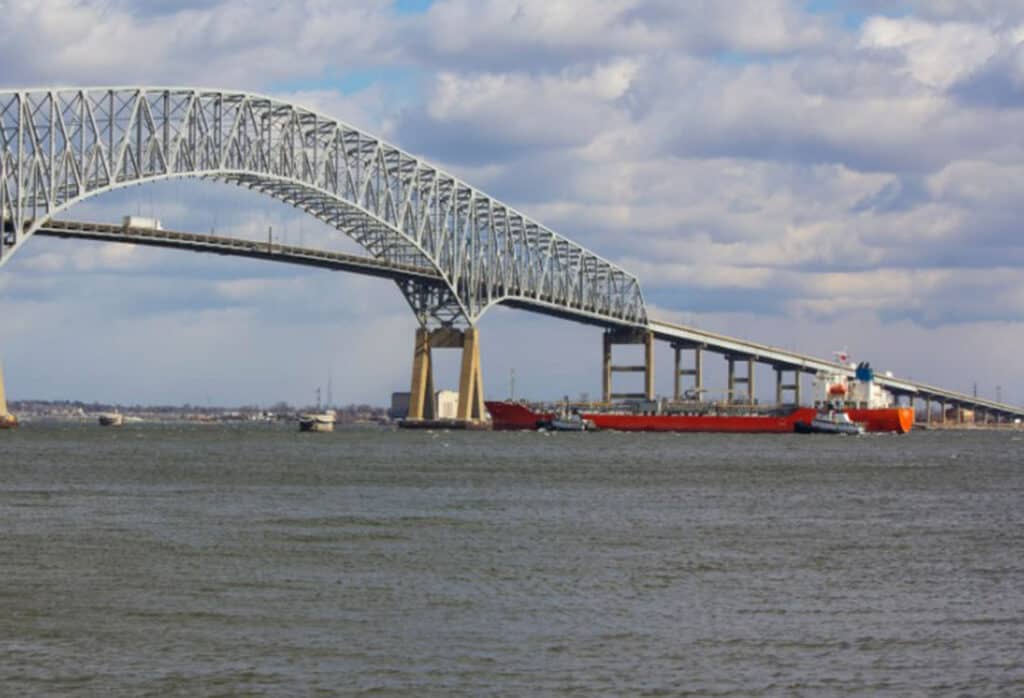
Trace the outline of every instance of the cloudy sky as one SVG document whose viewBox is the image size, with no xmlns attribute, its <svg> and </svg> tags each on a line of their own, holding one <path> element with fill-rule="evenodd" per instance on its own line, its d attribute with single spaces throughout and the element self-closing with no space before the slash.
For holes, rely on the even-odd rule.
<svg viewBox="0 0 1024 698">
<path fill-rule="evenodd" d="M 177 84 L 254 90 L 316 108 L 411 150 L 638 274 L 653 315 L 823 356 L 841 347 L 885 370 L 968 392 L 1024 403 L 1024 250 L 1017 224 L 1024 210 L 1024 0 L 358 0 L 159 0 L 1 0 L 2 86 Z M 391 390 L 408 389 L 414 321 L 396 287 L 387 281 L 259 262 L 112 245 L 33 239 L 0 272 L 0 347 L 11 397 L 207 404 L 307 402 L 332 373 L 335 401 L 384 404 Z M 498 308 L 482 320 L 485 383 L 490 397 L 506 397 L 514 368 L 518 394 L 540 399 L 600 391 L 600 341 L 596 329 Z M 178 182 L 98 197 L 73 210 L 75 218 L 115 221 L 125 214 L 155 215 L 170 228 L 265 238 L 269 227 L 282 242 L 354 247 L 288 208 L 223 184 Z M 439 385 L 455 384 L 457 356 L 440 356 Z M 671 392 L 670 353 L 660 351 L 658 390 Z M 710 388 L 722 388 L 724 362 L 711 358 Z"/>
</svg>

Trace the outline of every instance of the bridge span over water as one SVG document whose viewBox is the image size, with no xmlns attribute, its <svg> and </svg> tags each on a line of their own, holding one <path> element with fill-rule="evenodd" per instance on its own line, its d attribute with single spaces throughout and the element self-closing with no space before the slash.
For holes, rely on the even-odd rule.
<svg viewBox="0 0 1024 698">
<path fill-rule="evenodd" d="M 438 168 L 374 136 L 328 116 L 270 97 L 240 92 L 183 87 L 134 87 L 0 91 L 0 267 L 34 234 L 55 234 L 241 255 L 382 276 L 395 280 L 420 323 L 415 345 L 410 413 L 415 418 L 431 417 L 433 387 L 432 348 L 455 347 L 463 350 L 458 417 L 478 420 L 484 416 L 477 321 L 492 305 L 503 304 L 605 327 L 603 397 L 613 399 L 612 375 L 621 372 L 644 372 L 643 398 L 653 399 L 653 342 L 662 339 L 676 346 L 676 398 L 685 376 L 701 394 L 703 351 L 723 353 L 729 362 L 729 395 L 737 400 L 754 398 L 754 363 L 774 365 L 779 402 L 787 391 L 799 402 L 799 374 L 826 369 L 849 371 L 849 367 L 649 318 L 638 279 L 629 272 Z M 369 255 L 365 257 L 298 248 L 258 249 L 257 243 L 177 233 L 177 237 L 150 235 L 136 229 L 103 232 L 98 224 L 57 223 L 57 218 L 81 201 L 117 189 L 172 178 L 210 179 L 246 187 L 300 209 L 357 242 Z M 1024 415 L 1024 410 L 889 377 L 878 380 L 900 396 L 985 409 L 1002 418 Z M 616 366 L 612 361 L 613 345 L 638 342 L 647 346 L 644 366 Z M 693 365 L 683 369 L 680 357 L 692 350 Z M 736 367 L 746 364 L 746 375 L 737 375 Z"/>
<path fill-rule="evenodd" d="M 776 371 L 777 402 L 784 403 L 787 392 L 793 403 L 800 403 L 799 375 L 824 371 L 854 373 L 848 366 L 783 349 L 651 318 L 639 329 L 630 323 L 596 319 L 590 312 L 575 316 L 563 311 L 554 311 L 550 302 L 526 309 L 605 327 L 604 400 L 623 396 L 611 392 L 611 374 L 617 370 L 644 372 L 646 380 L 653 382 L 653 361 L 648 355 L 643 365 L 624 367 L 611 364 L 611 347 L 618 343 L 647 343 L 654 340 L 668 341 L 676 350 L 674 398 L 679 400 L 684 391 L 683 378 L 690 384 L 685 389 L 694 390 L 699 397 L 702 386 L 702 356 L 705 351 L 724 355 L 729 363 L 730 391 L 735 399 L 750 400 L 754 392 L 753 364 L 770 364 Z M 65 220 L 50 220 L 36 231 L 39 236 L 133 244 L 235 256 L 349 272 L 401 281 L 412 279 L 422 283 L 443 284 L 443 279 L 434 269 L 393 263 L 370 257 L 262 241 L 150 228 Z M 909 380 L 880 375 L 875 380 L 911 405 L 920 400 L 930 408 L 934 403 L 943 419 L 949 407 L 969 410 L 992 419 L 1012 419 L 1024 416 L 1024 409 Z M 691 352 L 693 364 L 685 368 L 681 364 L 683 352 Z M 745 374 L 737 377 L 736 366 L 745 363 Z M 654 396 L 645 392 L 627 396 L 646 399 Z M 737 386 L 743 386 L 745 395 L 739 393 Z"/>
</svg>

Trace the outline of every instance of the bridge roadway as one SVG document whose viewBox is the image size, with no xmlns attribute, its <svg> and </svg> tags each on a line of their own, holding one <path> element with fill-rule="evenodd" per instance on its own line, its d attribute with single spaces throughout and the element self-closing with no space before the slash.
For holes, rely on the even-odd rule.
<svg viewBox="0 0 1024 698">
<path fill-rule="evenodd" d="M 137 244 L 147 246 L 162 247 L 260 259 L 351 272 L 394 280 L 417 279 L 442 283 L 442 278 L 437 271 L 430 268 L 377 259 L 373 257 L 278 244 L 270 241 L 258 241 L 220 236 L 87 222 L 51 220 L 35 234 L 54 237 Z"/>
<path fill-rule="evenodd" d="M 184 232 L 75 221 L 50 220 L 36 235 L 145 245 L 237 256 L 351 272 L 399 281 L 411 279 L 430 282 L 445 283 L 435 269 L 380 260 L 370 257 L 266 242 Z M 839 372 L 852 376 L 854 372 L 848 366 L 775 347 L 650 318 L 644 328 L 586 315 L 575 317 L 563 315 L 569 319 L 600 325 L 612 330 L 647 330 L 656 338 L 681 347 L 706 350 L 740 360 L 747 360 L 770 365 L 777 370 L 814 374 L 820 371 Z M 990 415 L 1009 419 L 1024 418 L 1024 408 L 945 389 L 919 382 L 878 374 L 875 381 L 898 397 L 921 400 L 948 407 L 986 411 Z M 513 301 L 506 304 L 529 310 L 539 310 Z"/>
</svg>

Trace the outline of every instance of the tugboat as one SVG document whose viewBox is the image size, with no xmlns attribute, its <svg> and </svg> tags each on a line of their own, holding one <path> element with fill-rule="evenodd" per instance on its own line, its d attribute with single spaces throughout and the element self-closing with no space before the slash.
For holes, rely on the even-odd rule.
<svg viewBox="0 0 1024 698">
<path fill-rule="evenodd" d="M 840 409 L 831 409 L 818 412 L 810 422 L 798 421 L 794 423 L 794 432 L 804 434 L 831 434 L 860 435 L 865 433 L 864 426 L 853 421 L 847 413 Z"/>
<path fill-rule="evenodd" d="M 12 429 L 18 427 L 19 422 L 16 416 L 8 412 L 5 394 L 2 370 L 0 366 L 0 429 Z"/>
<path fill-rule="evenodd" d="M 546 419 L 539 420 L 536 428 L 555 431 L 577 432 L 596 431 L 597 427 L 593 421 L 582 416 L 577 409 L 571 409 L 567 397 L 560 409 L 553 413 Z"/>
<path fill-rule="evenodd" d="M 544 428 L 554 431 L 581 432 L 592 431 L 596 431 L 597 428 L 593 421 L 582 417 L 578 412 L 567 413 L 563 412 L 545 423 Z"/>
</svg>

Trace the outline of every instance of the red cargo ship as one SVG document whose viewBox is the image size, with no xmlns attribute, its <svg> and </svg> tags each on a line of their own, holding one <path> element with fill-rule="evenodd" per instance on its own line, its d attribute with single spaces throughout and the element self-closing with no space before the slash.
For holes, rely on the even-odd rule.
<svg viewBox="0 0 1024 698">
<path fill-rule="evenodd" d="M 622 405 L 619 409 L 611 408 L 598 410 L 583 408 L 578 410 L 583 419 L 591 421 L 599 429 L 626 431 L 715 432 L 724 433 L 794 433 L 798 422 L 811 423 L 819 409 L 830 408 L 844 411 L 853 422 L 863 425 L 865 431 L 907 433 L 913 428 L 914 416 L 913 408 L 896 406 L 891 395 L 874 383 L 874 373 L 867 363 L 856 365 L 855 380 L 841 373 L 822 372 L 817 375 L 815 383 L 819 396 L 814 407 L 793 407 L 759 412 L 754 408 L 738 406 L 719 406 L 701 403 L 668 405 L 665 411 L 639 411 L 638 406 Z M 555 411 L 531 406 L 524 403 L 491 401 L 485 404 L 493 419 L 493 430 L 508 430 L 536 429 L 551 422 L 557 416 Z M 844 352 L 837 355 L 843 363 L 847 358 Z"/>
<path fill-rule="evenodd" d="M 800 407 L 782 412 L 759 414 L 653 414 L 607 411 L 581 411 L 582 417 L 593 422 L 598 429 L 624 431 L 750 433 L 793 433 L 797 422 L 811 423 L 817 412 L 816 408 Z M 486 406 L 492 417 L 494 430 L 531 430 L 551 422 L 556 416 L 556 412 L 536 409 L 524 403 L 487 401 Z M 892 407 L 855 409 L 851 408 L 846 410 L 852 421 L 863 424 L 867 432 L 888 432 L 905 433 L 911 430 L 913 423 L 913 411 L 909 408 Z"/>
</svg>

